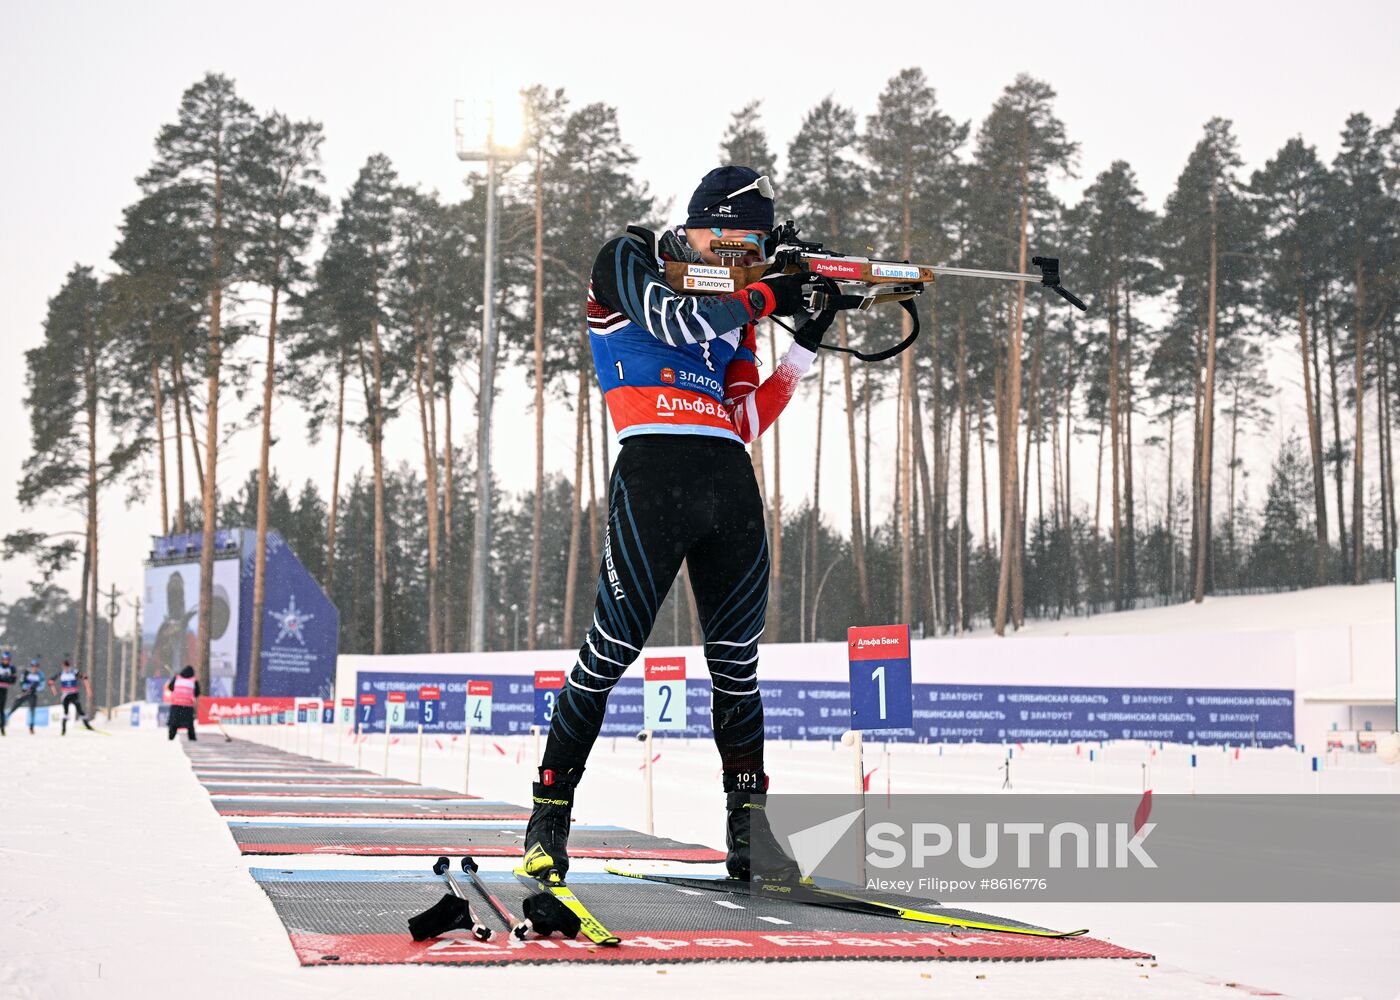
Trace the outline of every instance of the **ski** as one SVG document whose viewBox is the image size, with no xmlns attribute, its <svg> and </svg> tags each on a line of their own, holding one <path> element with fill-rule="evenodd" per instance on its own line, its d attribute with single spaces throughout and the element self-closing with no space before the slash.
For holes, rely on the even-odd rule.
<svg viewBox="0 0 1400 1000">
<path fill-rule="evenodd" d="M 955 917 L 867 899 L 814 885 L 779 882 L 747 882 L 723 876 L 678 876 L 634 872 L 609 864 L 605 870 L 614 875 L 690 888 L 746 894 L 873 915 L 886 916 L 914 922 L 936 924 L 966 929 L 1061 939 L 1085 935 L 1088 930 L 1060 931 L 1015 926 Z"/>
<path fill-rule="evenodd" d="M 568 935 L 580 931 L 591 941 L 599 945 L 614 946 L 620 944 L 621 938 L 609 931 L 584 905 L 563 881 L 547 881 L 531 875 L 521 867 L 512 872 L 518 880 L 527 887 L 537 889 L 571 916 L 561 921 L 562 914 L 537 909 L 532 912 L 532 898 L 525 901 L 526 919 L 512 931 L 518 937 L 523 936 L 523 930 L 533 930 L 545 936 L 557 929 Z"/>
</svg>

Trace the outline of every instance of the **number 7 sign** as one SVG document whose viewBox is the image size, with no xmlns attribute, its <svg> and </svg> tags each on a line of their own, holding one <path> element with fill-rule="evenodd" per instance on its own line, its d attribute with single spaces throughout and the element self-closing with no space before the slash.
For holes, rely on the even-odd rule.
<svg viewBox="0 0 1400 1000">
<path fill-rule="evenodd" d="M 851 727 L 855 730 L 877 730 L 910 729 L 913 723 L 911 661 L 907 624 L 890 626 L 853 627 L 848 630 L 848 649 L 850 673 Z"/>
</svg>

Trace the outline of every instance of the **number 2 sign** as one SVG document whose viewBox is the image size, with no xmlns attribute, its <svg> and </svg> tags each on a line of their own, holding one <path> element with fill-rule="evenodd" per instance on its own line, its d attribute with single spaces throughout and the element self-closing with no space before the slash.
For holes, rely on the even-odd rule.
<svg viewBox="0 0 1400 1000">
<path fill-rule="evenodd" d="M 850 673 L 851 727 L 855 730 L 884 730 L 912 728 L 913 717 L 910 649 L 907 625 L 853 627 L 848 630 L 848 649 Z"/>
<path fill-rule="evenodd" d="M 682 730 L 686 728 L 686 682 L 684 657 L 667 658 L 646 658 L 644 666 L 644 724 L 646 728 L 659 731 Z"/>
</svg>

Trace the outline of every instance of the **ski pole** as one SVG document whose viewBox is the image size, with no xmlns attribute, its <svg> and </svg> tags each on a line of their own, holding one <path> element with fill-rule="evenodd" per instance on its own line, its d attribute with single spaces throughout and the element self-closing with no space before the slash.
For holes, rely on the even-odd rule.
<svg viewBox="0 0 1400 1000">
<path fill-rule="evenodd" d="M 503 920 L 506 928 L 510 929 L 518 927 L 518 922 L 495 894 L 490 891 L 485 882 L 479 873 L 479 867 L 472 856 L 464 856 L 460 862 L 462 870 L 468 874 L 480 894 L 487 900 L 488 904 L 498 917 Z M 523 939 L 523 933 L 519 936 Z"/>
</svg>

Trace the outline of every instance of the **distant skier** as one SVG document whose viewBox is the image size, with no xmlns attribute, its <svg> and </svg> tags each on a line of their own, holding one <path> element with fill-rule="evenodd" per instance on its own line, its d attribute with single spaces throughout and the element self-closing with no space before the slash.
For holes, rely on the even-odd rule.
<svg viewBox="0 0 1400 1000">
<path fill-rule="evenodd" d="M 37 701 L 38 695 L 46 680 L 45 676 L 41 668 L 40 659 L 36 657 L 31 660 L 30 666 L 20 680 L 20 694 L 9 714 L 10 718 L 23 707 L 28 707 L 28 726 L 30 734 L 34 734 L 37 711 Z"/>
<path fill-rule="evenodd" d="M 525 837 L 524 869 L 540 879 L 564 879 L 569 865 L 567 846 L 575 790 L 606 715 L 608 696 L 651 635 L 657 612 L 684 561 L 698 609 L 713 696 L 712 717 L 727 807 L 726 863 L 731 877 L 796 878 L 797 866 L 780 849 L 763 812 L 765 790 L 763 709 L 757 675 L 758 643 L 764 629 L 770 570 L 763 503 L 746 446 L 778 419 L 815 357 L 835 311 L 807 312 L 804 285 L 832 284 L 814 273 L 770 273 L 738 290 L 731 279 L 714 283 L 726 293 L 707 297 L 676 293 L 665 282 L 664 261 L 685 263 L 690 274 L 714 277 L 724 263 L 754 265 L 770 259 L 774 215 L 772 182 L 746 166 L 726 166 L 708 172 L 690 199 L 684 227 L 656 233 L 635 226 L 603 245 L 594 262 L 587 297 L 587 324 L 595 369 L 622 446 L 612 473 L 607 529 L 592 621 L 552 717 Z M 774 315 L 792 317 L 797 335 L 782 360 L 760 385 L 756 353 L 755 321 Z M 716 239 L 750 246 L 750 254 L 726 262 L 712 244 Z"/>
<path fill-rule="evenodd" d="M 77 718 L 89 732 L 93 730 L 85 713 L 79 691 L 80 682 L 87 690 L 88 698 L 92 700 L 91 686 L 88 675 L 73 667 L 70 661 L 65 659 L 60 670 L 47 682 L 51 692 L 61 696 L 62 714 L 61 735 L 66 735 L 69 707 L 73 707 Z"/>
<path fill-rule="evenodd" d="M 197 700 L 201 693 L 200 686 L 195 677 L 195 668 L 187 664 L 177 676 L 172 678 L 167 685 L 167 690 L 171 692 L 168 735 L 169 740 L 174 740 L 180 728 L 186 729 L 189 741 L 196 741 L 195 718 Z"/>
<path fill-rule="evenodd" d="M 0 651 L 0 736 L 6 735 L 6 724 L 7 716 L 6 709 L 10 687 L 15 681 L 17 677 L 16 671 L 11 662 L 12 653 L 8 650 Z"/>
</svg>

